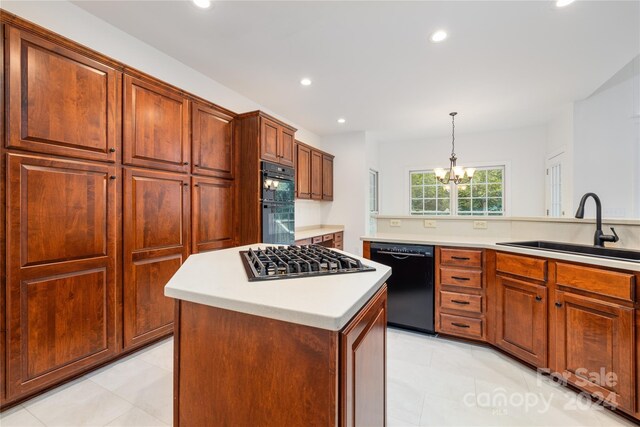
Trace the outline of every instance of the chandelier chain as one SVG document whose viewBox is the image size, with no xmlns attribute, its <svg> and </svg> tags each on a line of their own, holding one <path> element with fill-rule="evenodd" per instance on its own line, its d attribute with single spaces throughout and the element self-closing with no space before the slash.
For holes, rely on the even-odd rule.
<svg viewBox="0 0 640 427">
<path fill-rule="evenodd" d="M 455 115 L 452 114 L 452 155 L 455 156 Z"/>
</svg>

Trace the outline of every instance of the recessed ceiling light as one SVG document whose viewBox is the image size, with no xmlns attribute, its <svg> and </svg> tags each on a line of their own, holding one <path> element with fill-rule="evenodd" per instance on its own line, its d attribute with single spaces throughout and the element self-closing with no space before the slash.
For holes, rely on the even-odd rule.
<svg viewBox="0 0 640 427">
<path fill-rule="evenodd" d="M 209 0 L 193 0 L 193 3 L 197 6 L 204 9 L 209 8 L 211 5 L 211 1 Z"/>
<path fill-rule="evenodd" d="M 557 0 L 556 3 L 556 7 L 561 8 L 569 5 L 575 1 L 576 0 Z"/>
<path fill-rule="evenodd" d="M 302 80 L 301 78 L 300 84 L 304 86 L 308 86 L 311 85 L 312 81 L 308 78 L 303 78 Z"/>
<path fill-rule="evenodd" d="M 336 121 L 340 124 L 344 124 L 346 121 L 346 119 L 342 118 L 340 118 Z"/>
<path fill-rule="evenodd" d="M 430 38 L 431 42 L 438 43 L 444 41 L 448 36 L 448 34 L 443 30 L 438 30 L 431 34 Z"/>
</svg>

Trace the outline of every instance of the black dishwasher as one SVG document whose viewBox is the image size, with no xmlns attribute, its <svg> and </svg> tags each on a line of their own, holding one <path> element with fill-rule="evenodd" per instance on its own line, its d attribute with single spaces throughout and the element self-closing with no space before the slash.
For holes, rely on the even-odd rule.
<svg viewBox="0 0 640 427">
<path fill-rule="evenodd" d="M 392 274 L 387 281 L 388 291 L 388 325 L 435 334 L 434 325 L 434 246 L 385 243 L 375 243 L 371 242 L 371 260 L 392 267 Z"/>
</svg>

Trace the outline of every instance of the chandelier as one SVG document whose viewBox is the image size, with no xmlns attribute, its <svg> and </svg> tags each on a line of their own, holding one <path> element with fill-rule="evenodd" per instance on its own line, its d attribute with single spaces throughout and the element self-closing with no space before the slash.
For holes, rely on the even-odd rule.
<svg viewBox="0 0 640 427">
<path fill-rule="evenodd" d="M 446 184 L 452 182 L 457 185 L 462 183 L 466 177 L 470 183 L 476 170 L 475 168 L 465 168 L 456 165 L 457 159 L 455 152 L 455 117 L 458 112 L 452 112 L 449 114 L 452 118 L 452 150 L 450 159 L 450 166 L 448 170 L 441 168 L 434 169 L 434 172 L 437 178 L 441 183 Z M 449 173 L 448 180 L 446 177 Z"/>
</svg>

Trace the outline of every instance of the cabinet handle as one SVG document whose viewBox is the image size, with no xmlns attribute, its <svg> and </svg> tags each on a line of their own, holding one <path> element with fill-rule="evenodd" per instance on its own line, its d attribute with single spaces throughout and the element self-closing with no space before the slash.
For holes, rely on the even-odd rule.
<svg viewBox="0 0 640 427">
<path fill-rule="evenodd" d="M 109 149 L 109 152 L 113 152 L 112 153 L 116 151 L 116 149 L 112 147 Z"/>
<path fill-rule="evenodd" d="M 199 184 L 194 184 L 194 187 L 199 187 Z"/>
<path fill-rule="evenodd" d="M 457 260 L 462 260 L 467 261 L 471 259 L 467 257 L 463 257 L 453 256 L 450 258 Z"/>
<path fill-rule="evenodd" d="M 537 299 L 535 300 L 539 302 L 540 300 L 541 302 L 543 298 L 539 296 L 536 296 L 535 299 Z"/>
<path fill-rule="evenodd" d="M 465 305 L 469 305 L 470 303 L 468 301 L 452 300 L 450 301 L 456 304 Z"/>
<path fill-rule="evenodd" d="M 189 165 L 189 162 L 184 162 L 183 165 Z"/>
<path fill-rule="evenodd" d="M 470 279 L 470 278 L 454 276 L 452 276 L 452 279 L 463 281 L 469 281 Z"/>
<path fill-rule="evenodd" d="M 199 164 L 194 164 L 194 167 L 199 167 Z"/>
<path fill-rule="evenodd" d="M 560 302 L 555 302 L 555 306 L 559 308 L 562 307 L 562 303 Z"/>
<path fill-rule="evenodd" d="M 112 175 L 108 178 L 111 180 L 115 180 L 116 178 L 116 176 L 114 175 Z"/>
<path fill-rule="evenodd" d="M 457 323 L 452 323 L 452 325 L 457 327 L 464 328 L 469 328 L 470 326 L 465 324 Z"/>
<path fill-rule="evenodd" d="M 182 184 L 184 187 L 188 187 L 190 185 L 188 183 L 184 183 Z"/>
</svg>

